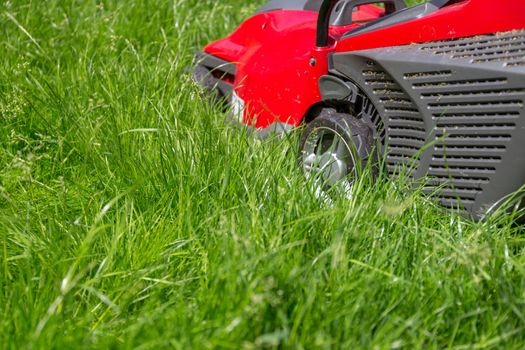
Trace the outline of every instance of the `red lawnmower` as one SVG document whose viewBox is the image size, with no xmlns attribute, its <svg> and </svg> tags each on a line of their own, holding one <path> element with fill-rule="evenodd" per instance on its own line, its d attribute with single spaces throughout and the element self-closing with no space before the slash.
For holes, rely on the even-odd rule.
<svg viewBox="0 0 525 350">
<path fill-rule="evenodd" d="M 525 0 L 435 0 L 408 8 L 403 0 L 271 0 L 229 36 L 206 46 L 198 55 L 193 77 L 207 90 L 226 99 L 231 105 L 231 117 L 264 137 L 269 133 L 280 133 L 301 124 L 306 124 L 301 139 L 301 159 L 306 174 L 321 179 L 326 187 L 339 183 L 351 185 L 352 178 L 370 157 L 373 148 L 379 150 L 384 156 L 388 172 L 394 174 L 404 167 L 414 179 L 425 178 L 428 185 L 424 190 L 438 195 L 440 204 L 452 208 L 461 208 L 477 219 L 525 184 L 525 107 Z"/>
</svg>

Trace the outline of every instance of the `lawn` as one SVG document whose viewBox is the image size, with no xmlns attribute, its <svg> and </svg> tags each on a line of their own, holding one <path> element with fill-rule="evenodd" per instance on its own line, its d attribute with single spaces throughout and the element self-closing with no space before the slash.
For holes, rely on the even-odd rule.
<svg viewBox="0 0 525 350">
<path fill-rule="evenodd" d="M 200 97 L 199 89 L 186 74 L 194 52 L 206 43 L 227 34 L 260 5 L 261 1 L 213 0 L 105 1 L 1 1 L 0 15 L 0 348 L 99 348 L 252 349 L 275 348 L 308 349 L 493 349 L 521 349 L 525 348 L 525 241 L 511 215 L 500 212 L 475 223 L 443 209 L 401 179 L 360 180 L 351 199 L 335 197 L 331 205 L 318 198 L 305 183 L 297 163 L 297 132 L 281 139 L 260 142 L 225 123 L 226 114 Z"/>
</svg>

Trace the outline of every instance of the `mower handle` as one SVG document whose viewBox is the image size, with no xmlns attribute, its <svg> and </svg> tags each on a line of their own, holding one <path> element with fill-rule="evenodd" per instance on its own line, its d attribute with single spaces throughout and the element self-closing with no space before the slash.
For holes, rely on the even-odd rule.
<svg viewBox="0 0 525 350">
<path fill-rule="evenodd" d="M 317 23 L 317 28 L 316 47 L 327 47 L 328 42 L 330 19 L 333 10 L 340 0 L 324 0 L 320 8 Z M 357 6 L 375 3 L 385 3 L 385 14 L 390 14 L 407 7 L 404 0 L 351 0 L 348 5 L 352 11 Z"/>
</svg>

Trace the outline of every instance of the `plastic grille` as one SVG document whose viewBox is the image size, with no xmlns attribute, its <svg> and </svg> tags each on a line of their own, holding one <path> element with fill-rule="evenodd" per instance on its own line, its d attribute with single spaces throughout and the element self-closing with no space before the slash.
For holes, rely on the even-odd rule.
<svg viewBox="0 0 525 350">
<path fill-rule="evenodd" d="M 497 62 L 501 64 L 505 67 L 525 66 L 525 30 L 519 31 L 515 31 L 499 33 L 453 40 L 435 42 L 421 46 L 420 50 L 430 52 L 440 55 L 446 55 L 453 59 L 469 59 L 471 63 L 476 64 L 493 62 Z"/>
<path fill-rule="evenodd" d="M 496 172 L 508 145 L 512 139 L 512 133 L 516 127 L 516 121 L 523 106 L 524 89 L 510 89 L 506 87 L 507 81 L 503 78 L 497 79 L 474 81 L 460 81 L 448 82 L 446 91 L 441 89 L 442 85 L 438 82 L 431 81 L 425 86 L 433 86 L 419 96 L 425 101 L 435 126 L 436 143 L 434 147 L 428 173 L 432 185 L 425 188 L 425 192 L 438 196 L 441 204 L 447 207 L 462 207 L 468 209 L 483 191 L 483 185 L 488 184 L 491 178 Z M 462 88 L 467 85 L 471 88 L 466 91 Z"/>
<path fill-rule="evenodd" d="M 384 111 L 384 115 L 385 127 L 383 132 L 385 136 L 388 151 L 387 162 L 388 170 L 390 174 L 400 173 L 401 169 L 405 169 L 406 173 L 410 176 L 419 168 L 419 151 L 424 144 L 426 139 L 426 134 L 423 120 L 417 108 L 409 97 L 388 73 L 383 70 L 377 65 L 370 63 L 366 69 L 362 72 L 365 82 L 371 88 Z"/>
<path fill-rule="evenodd" d="M 501 199 L 519 189 L 525 181 L 525 159 L 523 155 L 525 124 L 525 30 L 516 31 L 427 43 L 406 45 L 335 54 L 333 58 L 334 68 L 357 83 L 376 105 L 384 122 L 386 133 L 384 150 L 390 173 L 395 173 L 399 166 L 412 165 L 414 171 L 409 174 L 416 180 L 421 179 L 425 186 L 424 191 L 436 197 L 443 206 L 461 208 L 471 217 L 480 218 L 491 208 L 497 207 Z"/>
</svg>

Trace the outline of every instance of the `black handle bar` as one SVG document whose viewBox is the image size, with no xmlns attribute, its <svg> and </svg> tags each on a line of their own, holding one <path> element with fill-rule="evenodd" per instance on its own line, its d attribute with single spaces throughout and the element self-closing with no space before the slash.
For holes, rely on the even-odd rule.
<svg viewBox="0 0 525 350">
<path fill-rule="evenodd" d="M 324 0 L 320 8 L 318 16 L 316 46 L 319 47 L 326 47 L 328 44 L 328 35 L 331 15 L 334 8 L 340 0 Z M 375 3 L 384 3 L 385 5 L 386 14 L 389 14 L 407 7 L 404 1 L 405 0 L 353 0 L 349 2 L 349 7 L 352 9 L 357 6 Z"/>
</svg>

